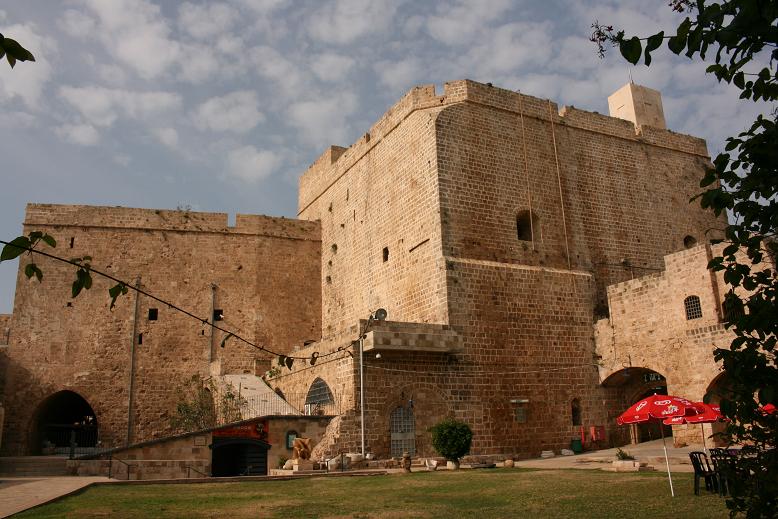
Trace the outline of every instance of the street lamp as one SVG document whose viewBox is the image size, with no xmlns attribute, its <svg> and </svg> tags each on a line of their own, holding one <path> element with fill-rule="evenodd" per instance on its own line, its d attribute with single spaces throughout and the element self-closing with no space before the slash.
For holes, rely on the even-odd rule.
<svg viewBox="0 0 778 519">
<path fill-rule="evenodd" d="M 364 398 L 364 340 L 371 325 L 374 321 L 384 321 L 387 316 L 387 310 L 380 308 L 370 315 L 364 327 L 360 332 L 359 341 L 360 373 L 360 405 L 361 427 L 361 455 L 365 458 L 365 431 Z"/>
</svg>

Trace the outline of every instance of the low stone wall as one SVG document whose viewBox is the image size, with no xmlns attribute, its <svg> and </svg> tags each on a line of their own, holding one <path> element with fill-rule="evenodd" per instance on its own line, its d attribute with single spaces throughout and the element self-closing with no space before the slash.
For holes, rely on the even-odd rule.
<svg viewBox="0 0 778 519">
<path fill-rule="evenodd" d="M 143 460 L 133 460 L 122 463 L 117 460 L 68 460 L 67 466 L 71 474 L 75 476 L 110 476 L 115 479 L 124 480 L 182 479 L 208 477 L 210 473 L 210 460 L 156 460 L 147 459 Z"/>
</svg>

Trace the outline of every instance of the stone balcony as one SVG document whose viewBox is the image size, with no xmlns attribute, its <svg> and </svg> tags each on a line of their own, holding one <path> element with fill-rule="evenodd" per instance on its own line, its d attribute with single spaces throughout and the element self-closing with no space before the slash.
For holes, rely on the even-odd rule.
<svg viewBox="0 0 778 519">
<path fill-rule="evenodd" d="M 463 351 L 463 342 L 462 337 L 447 325 L 419 323 L 385 321 L 372 323 L 364 342 L 364 352 L 374 351 L 378 352 L 385 351 L 408 352 L 441 353 L 457 353 Z M 360 325 L 365 326 L 363 321 Z"/>
</svg>

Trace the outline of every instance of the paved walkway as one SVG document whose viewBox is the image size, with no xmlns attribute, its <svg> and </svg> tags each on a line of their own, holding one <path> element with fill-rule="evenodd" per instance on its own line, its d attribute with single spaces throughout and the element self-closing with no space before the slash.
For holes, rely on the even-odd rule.
<svg viewBox="0 0 778 519">
<path fill-rule="evenodd" d="M 4 478 L 0 482 L 0 518 L 4 518 L 32 507 L 40 505 L 77 491 L 95 482 L 103 482 L 112 481 L 105 477 L 68 477 L 26 478 Z"/>
<path fill-rule="evenodd" d="M 602 469 L 610 466 L 611 462 L 617 459 L 616 456 L 617 448 L 582 453 L 574 456 L 557 456 L 553 458 L 524 460 L 515 462 L 517 467 L 552 469 L 568 468 L 577 469 Z M 621 448 L 635 457 L 637 461 L 646 461 L 658 471 L 666 470 L 664 452 L 661 439 L 634 445 L 628 445 Z M 693 451 L 703 451 L 702 445 L 691 445 L 680 448 L 673 448 L 671 438 L 667 443 L 667 450 L 670 467 L 672 472 L 694 472 L 690 462 L 688 454 Z"/>
</svg>

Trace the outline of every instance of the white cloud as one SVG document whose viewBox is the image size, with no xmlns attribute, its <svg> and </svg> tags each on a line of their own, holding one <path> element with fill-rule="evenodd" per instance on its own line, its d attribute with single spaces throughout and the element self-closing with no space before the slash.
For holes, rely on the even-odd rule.
<svg viewBox="0 0 778 519">
<path fill-rule="evenodd" d="M 100 136 L 95 127 L 89 124 L 77 124 L 75 125 L 69 124 L 58 126 L 55 131 L 58 135 L 65 140 L 83 146 L 91 146 L 97 144 L 99 141 Z"/>
<path fill-rule="evenodd" d="M 356 94 L 348 91 L 344 91 L 329 97 L 320 96 L 316 99 L 301 101 L 291 104 L 288 110 L 288 116 L 291 124 L 297 128 L 308 143 L 318 148 L 322 148 L 332 144 L 341 144 L 345 142 L 349 134 L 350 126 L 350 116 L 357 110 L 358 102 Z"/>
<path fill-rule="evenodd" d="M 551 29 L 550 24 L 517 22 L 503 25 L 493 29 L 481 39 L 479 44 L 473 45 L 463 57 L 463 66 L 478 78 L 487 78 L 514 72 L 521 67 L 528 64 L 543 64 L 548 60 L 551 54 L 551 42 L 550 33 Z"/>
<path fill-rule="evenodd" d="M 328 43 L 341 44 L 347 44 L 365 35 L 378 33 L 387 29 L 394 17 L 396 11 L 402 2 L 398 0 L 331 0 L 327 2 L 321 2 L 318 10 L 310 14 L 308 18 L 308 27 L 310 36 L 314 39 Z"/>
<path fill-rule="evenodd" d="M 433 38 L 448 45 L 468 46 L 486 31 L 490 23 L 500 17 L 511 5 L 510 0 L 460 0 L 450 5 L 443 5 L 438 9 L 439 14 L 430 16 L 427 22 L 427 30 Z"/>
<path fill-rule="evenodd" d="M 330 82 L 343 81 L 355 64 L 355 60 L 348 56 L 332 53 L 317 54 L 311 58 L 311 67 L 315 75 L 321 80 Z"/>
<path fill-rule="evenodd" d="M 379 61 L 374 65 L 374 69 L 378 75 L 381 83 L 389 87 L 392 91 L 398 95 L 413 86 L 423 77 L 424 69 L 422 62 L 415 58 L 411 58 L 395 62 L 387 61 Z"/>
<path fill-rule="evenodd" d="M 108 51 L 125 64 L 131 67 L 143 78 L 152 79 L 161 75 L 171 68 L 181 56 L 180 44 L 170 37 L 171 30 L 159 7 L 146 0 L 117 0 L 110 2 L 102 0 L 81 0 L 89 8 L 99 21 L 96 32 L 105 45 Z"/>
<path fill-rule="evenodd" d="M 178 132 L 174 128 L 168 127 L 161 128 L 156 128 L 151 131 L 159 140 L 162 143 L 169 148 L 176 149 L 178 145 L 179 139 Z"/>
<path fill-rule="evenodd" d="M 227 156 L 227 171 L 228 175 L 239 179 L 246 182 L 257 182 L 272 175 L 281 164 L 282 160 L 280 154 L 269 150 L 258 150 L 253 146 L 249 145 L 230 151 Z"/>
<path fill-rule="evenodd" d="M 106 82 L 114 85 L 123 84 L 126 80 L 126 72 L 120 67 L 113 64 L 96 65 L 100 78 Z"/>
<path fill-rule="evenodd" d="M 260 75 L 277 82 L 277 88 L 274 89 L 278 97 L 296 97 L 307 87 L 306 82 L 299 66 L 287 58 L 275 49 L 268 46 L 261 46 L 251 49 L 248 53 L 248 58 L 251 65 Z"/>
<path fill-rule="evenodd" d="M 147 120 L 180 108 L 181 102 L 181 97 L 178 93 L 162 92 L 141 92 L 99 87 L 76 87 L 66 86 L 59 89 L 60 97 L 77 109 L 84 118 L 95 126 L 111 126 L 119 116 L 124 116 L 132 119 Z"/>
<path fill-rule="evenodd" d="M 59 21 L 59 26 L 69 35 L 82 38 L 89 36 L 96 30 L 96 22 L 94 18 L 74 9 L 67 9 Z"/>
<path fill-rule="evenodd" d="M 0 31 L 5 37 L 17 40 L 35 56 L 36 62 L 18 62 L 12 71 L 5 62 L 1 64 L 6 68 L 0 75 L 0 102 L 19 97 L 31 109 L 41 109 L 43 90 L 53 74 L 49 59 L 55 55 L 57 51 L 56 45 L 52 39 L 40 35 L 32 25 L 16 25 L 0 27 Z"/>
<path fill-rule="evenodd" d="M 208 129 L 216 131 L 230 131 L 238 133 L 244 133 L 252 129 L 264 119 L 263 113 L 259 112 L 256 91 L 238 91 L 219 97 L 214 97 L 201 104 L 197 109 L 194 115 L 194 119 L 197 126 L 202 129 Z"/>
<path fill-rule="evenodd" d="M 179 15 L 178 24 L 180 28 L 192 36 L 201 39 L 212 38 L 217 35 L 228 32 L 239 18 L 239 14 L 236 9 L 226 4 L 221 3 L 211 4 L 203 4 L 199 5 L 186 2 L 179 7 Z"/>
<path fill-rule="evenodd" d="M 243 5 L 249 8 L 258 13 L 265 14 L 270 12 L 276 9 L 285 4 L 285 0 L 238 0 L 238 3 Z"/>
</svg>

